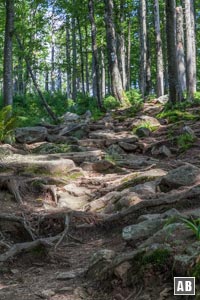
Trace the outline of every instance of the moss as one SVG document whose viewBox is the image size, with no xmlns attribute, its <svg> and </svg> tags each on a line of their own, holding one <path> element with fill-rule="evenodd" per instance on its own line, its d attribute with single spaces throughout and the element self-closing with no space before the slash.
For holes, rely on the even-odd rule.
<svg viewBox="0 0 200 300">
<path fill-rule="evenodd" d="M 67 144 L 59 144 L 47 143 L 49 144 L 44 144 L 34 149 L 33 150 L 32 152 L 36 154 L 47 154 L 52 153 L 50 154 L 57 153 L 66 153 L 71 151 L 71 146 Z"/>
<path fill-rule="evenodd" d="M 152 132 L 156 131 L 159 127 L 159 126 L 152 125 L 151 122 L 147 121 L 146 122 L 142 122 L 132 129 L 132 132 L 135 134 L 138 129 L 141 128 L 146 128 L 150 130 Z"/>
<path fill-rule="evenodd" d="M 156 117 L 159 118 L 164 118 L 168 119 L 168 121 L 173 123 L 174 122 L 185 120 L 198 120 L 200 119 L 199 115 L 197 115 L 190 113 L 186 111 L 183 111 L 176 109 L 172 110 L 165 110 L 157 115 Z"/>
<path fill-rule="evenodd" d="M 168 261 L 171 256 L 171 254 L 169 250 L 167 249 L 156 249 L 156 250 L 150 253 L 145 254 L 142 258 L 142 262 L 141 260 L 142 265 L 155 264 L 153 265 L 160 266 L 164 266 Z"/>
<path fill-rule="evenodd" d="M 141 176 L 137 177 L 138 175 L 139 174 L 134 174 L 134 176 L 131 180 L 130 178 L 123 179 L 122 184 L 119 188 L 118 190 L 121 191 L 127 188 L 132 187 L 138 184 L 142 184 L 156 178 L 149 176 Z"/>
<path fill-rule="evenodd" d="M 189 275 L 193 277 L 196 277 L 197 280 L 200 280 L 200 262 L 198 262 L 198 264 L 197 262 L 195 266 L 193 266 L 193 268 L 189 271 Z"/>
</svg>

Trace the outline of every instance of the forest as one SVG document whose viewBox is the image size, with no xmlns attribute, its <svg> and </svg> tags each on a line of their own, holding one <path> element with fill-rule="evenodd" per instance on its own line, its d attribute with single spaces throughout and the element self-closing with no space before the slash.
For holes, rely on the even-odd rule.
<svg viewBox="0 0 200 300">
<path fill-rule="evenodd" d="M 200 92 L 200 3 L 196 0 L 33 0 L 1 0 L 0 5 L 0 231 L 0 300 L 35 300 L 39 299 L 62 300 L 178 300 L 182 294 L 195 300 L 200 299 Z M 175 286 L 174 277 L 193 277 L 197 281 L 190 291 Z"/>
</svg>

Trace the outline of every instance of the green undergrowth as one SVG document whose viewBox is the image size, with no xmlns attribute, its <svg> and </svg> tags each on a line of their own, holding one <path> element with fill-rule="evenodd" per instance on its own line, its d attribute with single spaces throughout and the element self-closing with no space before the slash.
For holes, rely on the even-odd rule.
<svg viewBox="0 0 200 300">
<path fill-rule="evenodd" d="M 192 147 L 192 146 L 196 140 L 196 138 L 190 134 L 188 133 L 184 133 L 180 135 L 177 138 L 177 144 L 181 151 L 185 151 Z"/>
<path fill-rule="evenodd" d="M 143 121 L 135 127 L 133 128 L 132 132 L 135 134 L 138 129 L 142 128 L 146 128 L 150 130 L 152 132 L 156 131 L 158 128 L 158 126 L 152 125 L 150 121 Z"/>
</svg>

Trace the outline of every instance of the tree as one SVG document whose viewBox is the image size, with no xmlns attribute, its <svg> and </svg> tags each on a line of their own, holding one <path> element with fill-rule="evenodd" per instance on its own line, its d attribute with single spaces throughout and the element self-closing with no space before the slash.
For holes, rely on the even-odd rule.
<svg viewBox="0 0 200 300">
<path fill-rule="evenodd" d="M 174 0 L 166 0 L 166 23 L 167 45 L 168 67 L 169 90 L 169 99 L 171 103 L 175 103 L 178 102 L 180 94 L 179 84 L 178 80 L 177 67 L 176 46 L 176 1 Z"/>
<path fill-rule="evenodd" d="M 154 0 L 154 12 L 155 24 L 156 42 L 156 63 L 157 73 L 156 71 L 157 77 L 157 96 L 159 97 L 163 95 L 164 95 L 164 75 L 163 60 L 162 41 L 161 36 L 160 21 L 159 2 L 159 0 Z"/>
<path fill-rule="evenodd" d="M 141 50 L 140 63 L 140 88 L 143 98 L 144 98 L 146 94 L 147 84 L 147 19 L 146 21 L 147 15 L 146 0 L 141 0 L 140 3 L 140 44 Z"/>
<path fill-rule="evenodd" d="M 188 100 L 192 100 L 196 91 L 196 50 L 195 41 L 194 14 L 193 1 L 189 0 L 184 0 L 185 15 L 186 33 L 186 64 L 187 80 L 187 84 Z"/>
<path fill-rule="evenodd" d="M 14 22 L 14 1 L 12 0 L 6 0 L 6 16 L 5 29 L 4 50 L 4 59 L 3 80 L 3 94 L 4 106 L 11 105 L 13 104 L 13 52 L 13 42 Z"/>
<path fill-rule="evenodd" d="M 102 106 L 101 99 L 100 80 L 99 66 L 98 49 L 96 37 L 96 26 L 94 16 L 94 2 L 93 0 L 89 0 L 88 5 L 89 13 L 89 17 L 91 25 L 91 31 L 92 45 L 93 63 L 94 72 L 95 78 L 95 83 L 94 81 L 95 86 L 97 99 L 99 108 L 103 107 Z"/>
<path fill-rule="evenodd" d="M 123 85 L 122 83 L 122 79 L 120 74 L 117 55 L 116 42 L 116 37 L 115 28 L 113 20 L 113 0 L 104 0 L 105 6 L 105 21 L 106 25 L 107 45 L 108 55 L 109 65 L 109 69 L 111 77 L 111 87 L 113 96 L 122 104 L 125 102 Z"/>
</svg>

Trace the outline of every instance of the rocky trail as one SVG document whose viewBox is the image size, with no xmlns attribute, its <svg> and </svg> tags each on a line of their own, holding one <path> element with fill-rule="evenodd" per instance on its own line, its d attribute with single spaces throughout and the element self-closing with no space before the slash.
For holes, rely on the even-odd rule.
<svg viewBox="0 0 200 300">
<path fill-rule="evenodd" d="M 146 300 L 183 299 L 173 295 L 173 276 L 193 276 L 197 277 L 196 288 L 200 294 L 200 242 L 192 230 L 187 227 L 182 218 L 192 218 L 196 220 L 200 218 L 200 118 L 194 120 L 182 119 L 173 122 L 155 117 L 164 107 L 158 101 L 144 103 L 143 109 L 134 116 L 131 109 L 112 111 L 99 120 L 94 122 L 88 112 L 82 117 L 69 113 L 63 116 L 61 125 L 40 124 L 36 127 L 18 128 L 16 132 L 16 144 L 12 146 L 8 145 L 0 145 L 0 197 L 1 201 L 0 224 L 0 300 L 32 300 L 38 299 L 65 300 Z M 192 144 L 186 148 L 188 141 L 180 143 L 179 137 L 185 134 L 192 137 Z M 199 117 L 199 107 L 189 109 L 189 113 Z"/>
</svg>

